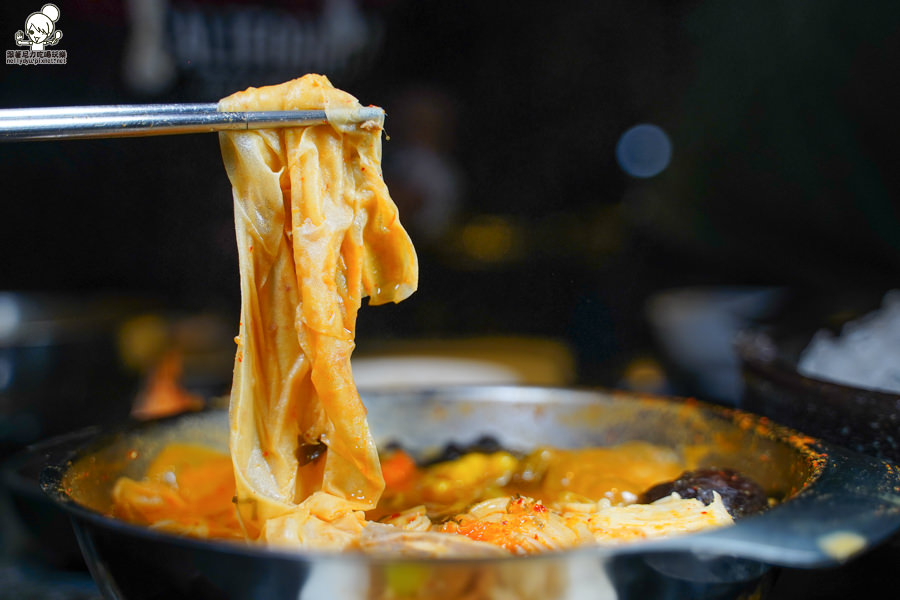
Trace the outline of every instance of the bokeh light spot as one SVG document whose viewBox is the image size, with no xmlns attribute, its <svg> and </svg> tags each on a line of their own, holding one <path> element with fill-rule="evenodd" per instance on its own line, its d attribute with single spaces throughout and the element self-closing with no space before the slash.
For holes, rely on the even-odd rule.
<svg viewBox="0 0 900 600">
<path fill-rule="evenodd" d="M 639 124 L 625 131 L 620 138 L 616 147 L 616 156 L 618 163 L 625 173 L 631 176 L 641 178 L 648 178 L 659 174 L 667 167 L 671 159 L 672 151 L 672 144 L 666 133 L 658 126 L 651 124 Z"/>
</svg>

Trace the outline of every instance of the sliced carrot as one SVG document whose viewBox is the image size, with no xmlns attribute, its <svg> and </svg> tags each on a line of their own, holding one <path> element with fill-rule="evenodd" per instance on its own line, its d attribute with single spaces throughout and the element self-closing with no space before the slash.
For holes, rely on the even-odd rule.
<svg viewBox="0 0 900 600">
<path fill-rule="evenodd" d="M 415 478 L 417 467 L 415 462 L 410 455 L 401 450 L 397 450 L 382 460 L 381 465 L 385 484 L 388 489 L 393 489 L 404 488 Z"/>
</svg>

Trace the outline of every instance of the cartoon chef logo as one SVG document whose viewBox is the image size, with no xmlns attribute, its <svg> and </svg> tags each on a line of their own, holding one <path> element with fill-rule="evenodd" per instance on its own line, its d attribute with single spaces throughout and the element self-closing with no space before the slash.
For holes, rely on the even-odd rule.
<svg viewBox="0 0 900 600">
<path fill-rule="evenodd" d="M 27 17 L 24 31 L 20 30 L 15 33 L 16 44 L 20 46 L 30 46 L 31 51 L 44 51 L 46 46 L 55 46 L 62 37 L 62 32 L 56 29 L 55 23 L 60 18 L 60 10 L 55 4 L 49 3 L 43 6 L 40 12 L 35 12 Z"/>
</svg>

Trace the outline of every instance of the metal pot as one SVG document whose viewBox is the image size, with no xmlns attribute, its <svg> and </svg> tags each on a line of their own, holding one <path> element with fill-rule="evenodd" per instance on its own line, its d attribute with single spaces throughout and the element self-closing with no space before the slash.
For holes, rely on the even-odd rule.
<svg viewBox="0 0 900 600">
<path fill-rule="evenodd" d="M 370 392 L 364 396 L 372 430 L 379 445 L 398 440 L 413 451 L 425 451 L 452 441 L 465 443 L 489 434 L 509 448 L 527 449 L 541 443 L 567 447 L 611 445 L 638 438 L 677 448 L 710 443 L 704 464 L 738 469 L 759 481 L 770 494 L 784 499 L 776 507 L 722 529 L 614 547 L 587 547 L 537 556 L 470 560 L 407 559 L 307 552 L 278 552 L 257 546 L 177 537 L 112 519 L 104 515 L 111 485 L 120 474 L 140 475 L 143 459 L 129 460 L 127 456 L 149 457 L 168 441 L 187 439 L 225 446 L 228 434 L 226 412 L 210 411 L 125 428 L 98 436 L 91 430 L 48 442 L 32 449 L 33 456 L 45 464 L 40 483 L 51 499 L 70 516 L 89 568 L 108 599 L 183 598 L 422 598 L 539 598 L 544 599 L 619 598 L 757 598 L 769 588 L 774 565 L 810 568 L 839 564 L 873 547 L 900 526 L 900 473 L 887 463 L 812 440 L 748 414 L 700 403 L 594 390 L 501 386 Z M 90 473 L 79 473 L 78 498 L 67 492 L 65 482 L 73 459 L 88 454 L 95 457 Z"/>
</svg>

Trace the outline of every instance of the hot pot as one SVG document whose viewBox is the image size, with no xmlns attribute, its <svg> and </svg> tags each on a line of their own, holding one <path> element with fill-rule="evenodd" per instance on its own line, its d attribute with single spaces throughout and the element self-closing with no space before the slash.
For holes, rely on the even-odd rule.
<svg viewBox="0 0 900 600">
<path fill-rule="evenodd" d="M 900 526 L 900 474 L 891 464 L 802 436 L 750 414 L 696 402 L 598 390 L 511 386 L 481 386 L 434 389 L 383 390 L 363 394 L 372 431 L 379 445 L 397 441 L 413 451 L 427 451 L 451 441 L 465 443 L 489 434 L 511 449 L 526 449 L 542 443 L 560 446 L 611 445 L 639 438 L 677 448 L 709 444 L 700 464 L 740 469 L 782 502 L 762 514 L 747 517 L 726 528 L 615 547 L 586 547 L 536 556 L 483 559 L 416 559 L 382 556 L 275 551 L 249 545 L 177 537 L 112 519 L 103 514 L 111 485 L 120 473 L 138 477 L 154 452 L 170 441 L 187 439 L 227 447 L 227 413 L 211 410 L 97 433 L 90 429 L 33 446 L 31 457 L 44 463 L 39 482 L 50 498 L 70 517 L 85 559 L 104 596 L 111 599 L 355 598 L 512 598 L 571 599 L 594 598 L 758 598 L 766 593 L 776 566 L 813 568 L 839 564 L 879 543 Z M 90 455 L 90 467 L 71 474 L 73 460 Z M 78 490 L 68 485 L 77 474 Z"/>
</svg>

